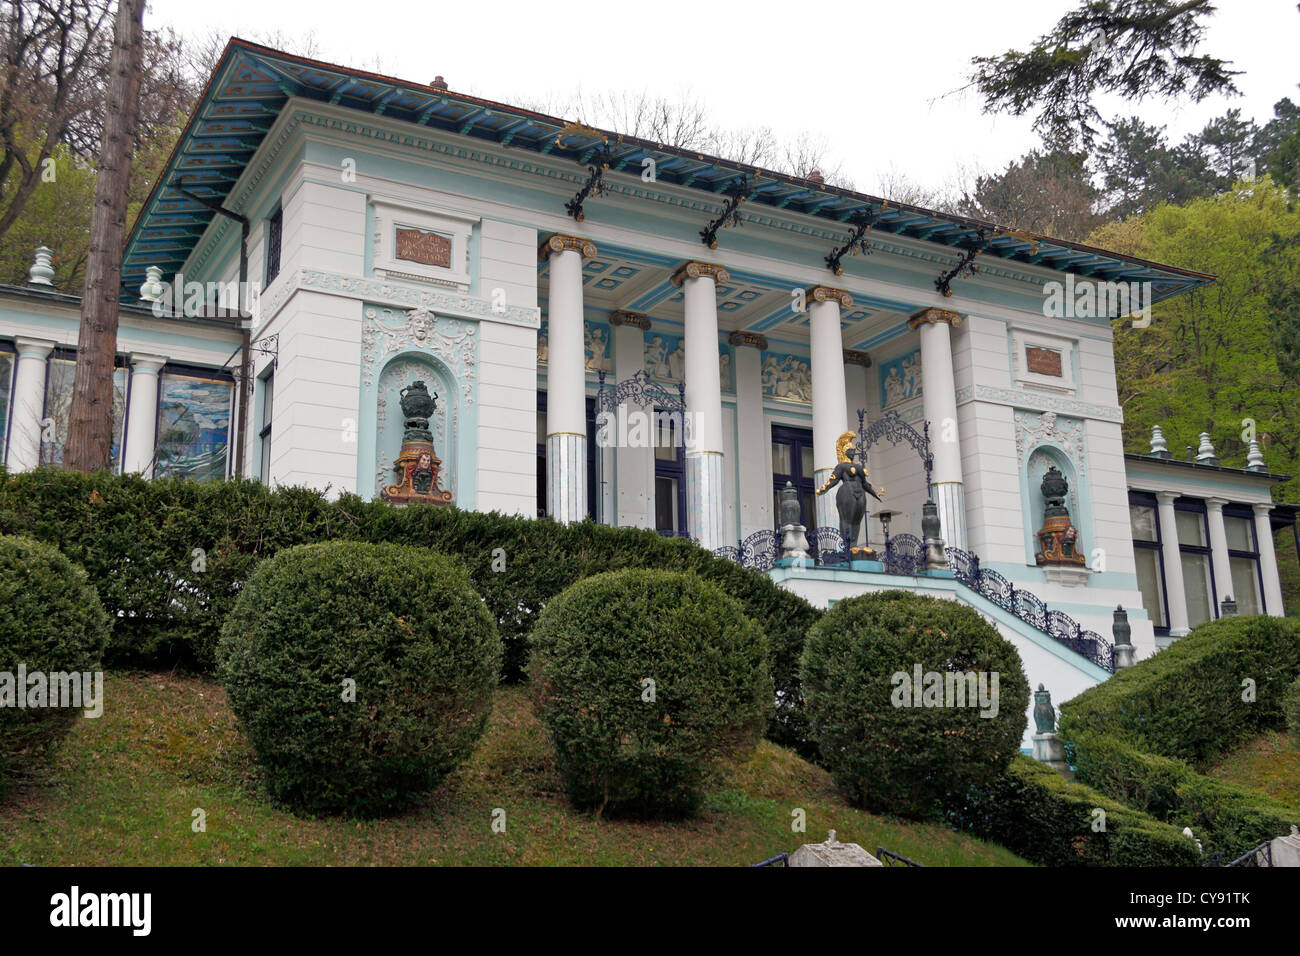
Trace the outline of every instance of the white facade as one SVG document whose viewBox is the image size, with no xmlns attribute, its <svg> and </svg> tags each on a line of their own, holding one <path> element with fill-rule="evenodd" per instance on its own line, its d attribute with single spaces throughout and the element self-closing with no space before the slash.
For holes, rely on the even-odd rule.
<svg viewBox="0 0 1300 956">
<path fill-rule="evenodd" d="M 844 258 L 842 275 L 827 270 L 827 252 L 844 243 L 847 226 L 783 204 L 742 203 L 745 227 L 718 229 L 716 249 L 701 244 L 701 230 L 723 209 L 719 195 L 640 175 L 640 164 L 606 173 L 607 192 L 586 197 L 581 222 L 567 212 L 589 174 L 571 159 L 510 145 L 525 115 L 495 140 L 471 136 L 472 120 L 454 128 L 332 101 L 296 96 L 285 101 L 222 203 L 249 220 L 248 279 L 261 286 L 255 320 L 249 323 L 251 399 L 241 410 L 233 386 L 227 469 L 236 471 L 237 434 L 244 434 L 244 475 L 374 498 L 391 480 L 401 437 L 400 390 L 419 378 L 440 396 L 431 427 L 446 486 L 459 507 L 687 533 L 709 548 L 735 548 L 776 528 L 774 493 L 790 478 L 804 501 L 804 525 L 835 526 L 833 496 L 813 497 L 835 462 L 835 438 L 888 419 L 930 429 L 931 481 L 915 448 L 883 438 L 867 450 L 871 482 L 885 494 L 866 523 L 867 542 L 883 552 L 887 510 L 890 536 L 921 535 L 922 505 L 934 498 L 945 542 L 1108 642 L 1115 607 L 1127 608 L 1138 658 L 1152 654 L 1171 625 L 1145 611 L 1131 523 L 1129 488 L 1184 495 L 1177 483 L 1135 485 L 1124 461 L 1110 319 L 1048 317 L 1044 296 L 1069 267 L 986 255 L 942 295 L 935 280 L 959 261 L 954 249 L 905 230 L 869 232 L 872 255 Z M 157 411 L 171 365 L 239 373 L 240 323 L 152 317 L 144 304 L 123 314 L 119 343 L 130 384 L 122 461 L 129 470 L 150 473 L 160 443 Z M 778 568 L 775 578 L 817 604 L 885 586 L 904 586 L 971 603 L 1017 644 L 1034 684 L 1045 682 L 1059 702 L 1107 675 L 1104 669 L 942 572 L 908 577 L 832 568 Z M 76 303 L 34 286 L 0 293 L 0 337 L 15 355 L 6 460 L 17 471 L 39 462 L 46 350 L 76 344 Z M 1087 567 L 1070 572 L 1041 567 L 1035 556 L 1044 503 L 1038 487 L 1050 466 L 1068 478 L 1068 508 Z M 240 227 L 218 215 L 182 254 L 185 280 L 230 282 L 238 277 Z M 602 376 L 617 407 L 613 441 L 598 441 L 594 419 Z M 1269 613 L 1281 604 L 1272 549 L 1258 555 Z M 1266 509 L 1269 483 L 1250 475 L 1232 500 Z M 246 67 L 234 45 L 217 71 L 225 83 Z M 682 401 L 689 430 L 652 419 Z M 1210 552 L 1222 579 L 1229 549 L 1217 536 Z"/>
</svg>

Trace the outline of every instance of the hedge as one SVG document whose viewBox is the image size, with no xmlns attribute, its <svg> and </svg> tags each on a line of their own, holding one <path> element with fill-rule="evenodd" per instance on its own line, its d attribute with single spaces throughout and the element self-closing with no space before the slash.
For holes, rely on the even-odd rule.
<svg viewBox="0 0 1300 956">
<path fill-rule="evenodd" d="M 535 706 L 552 739 L 571 802 L 580 809 L 648 817 L 678 817 L 693 814 L 724 761 L 753 749 L 766 725 L 773 701 L 773 685 L 768 672 L 766 639 L 761 628 L 744 614 L 742 606 L 719 588 L 691 574 L 638 569 L 596 575 L 575 584 L 551 601 L 540 616 L 534 633 L 529 682 Z"/>
<path fill-rule="evenodd" d="M 1001 844 L 1029 861 L 1047 866 L 1199 866 L 1204 862 L 1194 843 L 1174 827 L 1121 804 L 1086 785 L 1070 781 L 1045 764 L 1018 753 L 1005 772 L 983 786 L 974 787 L 949 807 L 949 819 L 960 831 Z"/>
<path fill-rule="evenodd" d="M 995 628 L 968 605 L 893 589 L 839 600 L 809 631 L 801 671 L 811 736 L 818 742 L 822 762 L 848 800 L 869 810 L 922 819 L 937 817 L 945 797 L 1001 773 L 1018 750 L 1026 725 L 1029 686 L 1017 651 Z M 966 699 L 961 707 L 939 695 L 924 694 L 922 686 L 910 687 L 918 666 L 922 674 L 959 675 L 953 691 L 970 692 L 960 676 L 974 671 L 985 693 L 993 687 L 990 675 L 997 674 L 996 695 L 987 713 L 979 699 Z"/>
<path fill-rule="evenodd" d="M 1170 647 L 1062 705 L 1058 730 L 1074 760 L 1079 780 L 1116 799 L 1178 827 L 1190 826 L 1208 851 L 1236 857 L 1265 840 L 1287 833 L 1291 825 L 1300 825 L 1300 810 L 1259 792 L 1197 773 L 1234 746 L 1267 730 L 1284 728 L 1287 694 L 1300 668 L 1300 623 L 1262 616 L 1222 619 L 1202 625 Z M 1243 700 L 1245 678 L 1254 680 L 1254 701 Z"/>
<path fill-rule="evenodd" d="M 29 538 L 0 536 L 0 797 L 20 779 L 25 778 L 38 761 L 46 757 L 75 721 L 87 713 L 86 707 L 103 709 L 104 701 L 89 702 L 83 676 L 97 672 L 111 623 L 84 571 L 56 549 Z M 73 687 L 59 678 L 58 688 L 54 687 L 54 674 L 78 675 L 82 707 L 60 706 L 64 686 Z M 27 683 L 37 673 L 45 678 L 43 706 L 26 706 L 41 685 Z M 20 666 L 27 678 L 19 683 Z"/>
<path fill-rule="evenodd" d="M 425 546 L 460 558 L 496 619 L 505 647 L 504 675 L 512 681 L 521 677 L 534 620 L 549 600 L 575 582 L 598 573 L 632 567 L 691 572 L 724 588 L 767 633 L 778 705 L 768 730 L 772 740 L 809 752 L 797 674 L 805 633 L 821 613 L 799 597 L 775 585 L 767 575 L 746 569 L 680 539 L 666 539 L 649 530 L 608 528 L 587 521 L 565 526 L 549 520 L 431 507 L 396 508 L 347 494 L 333 502 L 314 490 L 282 487 L 272 491 L 255 481 L 239 479 L 205 483 L 40 469 L 33 472 L 0 476 L 0 533 L 23 533 L 57 547 L 86 570 L 108 612 L 118 619 L 107 653 L 109 662 L 151 666 L 185 665 L 211 671 L 221 627 L 258 561 L 293 545 L 341 539 Z"/>
<path fill-rule="evenodd" d="M 269 791 L 276 802 L 298 812 L 338 812 L 367 818 L 402 809 L 417 795 L 432 788 L 468 756 L 484 729 L 499 671 L 501 647 L 493 619 L 455 560 L 425 549 L 354 542 L 328 542 L 285 549 L 258 566 L 225 623 L 219 648 L 220 678 L 264 768 Z"/>
</svg>

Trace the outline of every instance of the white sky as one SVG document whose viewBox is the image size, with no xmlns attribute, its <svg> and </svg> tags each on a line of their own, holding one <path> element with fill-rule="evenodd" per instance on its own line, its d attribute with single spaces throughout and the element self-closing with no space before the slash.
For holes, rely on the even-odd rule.
<svg viewBox="0 0 1300 956">
<path fill-rule="evenodd" d="M 942 96 L 964 85 L 971 57 L 1026 48 L 1079 0 L 883 0 L 666 4 L 645 1 L 588 3 L 577 0 L 474 0 L 467 2 L 392 0 L 219 0 L 151 0 L 145 23 L 152 28 L 167 22 L 186 35 L 211 30 L 253 38 L 261 32 L 314 33 L 322 59 L 424 83 L 441 73 L 453 90 L 508 102 L 610 88 L 673 95 L 686 90 L 705 102 L 718 126 L 770 126 L 781 139 L 808 132 L 825 139 L 828 154 L 862 190 L 872 192 L 891 170 L 935 188 L 951 181 L 959 168 L 992 172 L 1038 144 L 1029 119 L 984 116 L 976 95 Z M 1295 0 L 1221 0 L 1200 51 L 1232 61 L 1243 96 L 1190 104 L 1102 102 L 1102 116 L 1134 113 L 1167 127 L 1174 141 L 1233 106 L 1260 124 L 1272 117 L 1272 104 L 1284 96 L 1300 100 L 1300 17 Z"/>
</svg>

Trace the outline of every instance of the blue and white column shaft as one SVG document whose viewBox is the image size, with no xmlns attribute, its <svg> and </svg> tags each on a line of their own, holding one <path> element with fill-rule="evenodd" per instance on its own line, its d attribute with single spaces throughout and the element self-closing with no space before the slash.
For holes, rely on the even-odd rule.
<svg viewBox="0 0 1300 956">
<path fill-rule="evenodd" d="M 841 300 L 846 305 L 852 305 L 852 299 L 843 291 L 820 286 L 807 290 L 807 306 L 809 314 L 812 399 L 814 478 L 817 488 L 821 487 L 829 477 L 837 463 L 836 443 L 847 428 L 846 412 L 847 396 L 840 317 Z M 835 491 L 816 497 L 816 523 L 818 527 L 839 527 L 839 519 Z M 865 544 L 865 532 L 858 544 Z"/>
<path fill-rule="evenodd" d="M 726 270 L 703 263 L 689 263 L 677 274 L 684 288 L 685 308 L 685 388 L 689 433 L 685 454 L 688 532 L 705 549 L 714 550 L 731 542 L 725 528 L 726 508 L 718 331 L 715 278 L 727 281 Z"/>
<path fill-rule="evenodd" d="M 40 464 L 41 454 L 42 419 L 45 400 L 47 359 L 56 344 L 52 341 L 18 337 L 15 342 L 17 356 L 9 433 L 7 467 L 10 472 L 34 471 Z"/>
<path fill-rule="evenodd" d="M 926 309 L 910 318 L 909 324 L 919 329 L 923 380 L 923 404 L 925 416 L 930 425 L 930 440 L 933 459 L 930 493 L 938 508 L 942 538 L 947 546 L 968 550 L 968 544 L 951 338 L 951 326 L 960 326 L 961 317 L 956 313 L 940 309 Z"/>
<path fill-rule="evenodd" d="M 165 356 L 133 353 L 130 356 L 131 374 L 127 420 L 128 427 L 123 450 L 122 472 L 142 475 L 147 478 L 153 477 L 159 400 L 159 374 L 166 361 Z"/>
<path fill-rule="evenodd" d="M 554 519 L 565 524 L 583 519 L 588 513 L 587 490 L 587 445 L 585 403 L 585 350 L 583 304 L 582 262 L 584 255 L 595 254 L 594 246 L 584 240 L 558 235 L 550 238 L 542 248 L 549 254 L 548 342 L 546 454 L 547 470 L 547 512 Z"/>
</svg>

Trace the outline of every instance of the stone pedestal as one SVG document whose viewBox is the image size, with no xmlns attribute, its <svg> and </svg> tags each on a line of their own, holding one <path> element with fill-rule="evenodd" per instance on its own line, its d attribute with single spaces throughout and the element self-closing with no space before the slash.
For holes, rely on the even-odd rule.
<svg viewBox="0 0 1300 956">
<path fill-rule="evenodd" d="M 1046 581 L 1068 587 L 1080 587 L 1085 585 L 1089 576 L 1092 572 L 1084 566 L 1060 565 L 1042 564 Z"/>
<path fill-rule="evenodd" d="M 1069 767 L 1065 757 L 1063 742 L 1059 739 L 1057 733 L 1036 733 L 1032 735 L 1033 758 L 1047 764 L 1073 781 L 1075 776 Z"/>
<path fill-rule="evenodd" d="M 1116 645 L 1114 648 L 1114 662 L 1116 671 L 1130 667 L 1135 663 L 1135 648 L 1130 644 L 1124 645 Z"/>
<path fill-rule="evenodd" d="M 801 845 L 789 858 L 788 867 L 883 867 L 881 861 L 855 843 L 839 843 L 833 829 L 824 843 Z"/>
<path fill-rule="evenodd" d="M 806 526 L 795 524 L 788 524 L 781 527 L 782 537 L 781 545 L 782 557 L 799 559 L 807 558 L 809 545 L 806 536 Z"/>
</svg>

